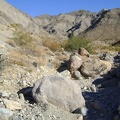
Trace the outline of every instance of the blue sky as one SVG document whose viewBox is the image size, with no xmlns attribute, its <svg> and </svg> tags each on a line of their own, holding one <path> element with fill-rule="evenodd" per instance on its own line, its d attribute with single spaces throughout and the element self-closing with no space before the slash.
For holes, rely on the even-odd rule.
<svg viewBox="0 0 120 120">
<path fill-rule="evenodd" d="M 77 10 L 88 10 L 92 12 L 98 12 L 102 9 L 104 8 L 109 9 L 116 8 L 120 8 L 120 0 L 6 0 L 7 2 L 13 6 L 14 6 L 20 10 L 21 10 L 26 13 L 32 16 L 33 17 L 45 14 L 53 15 L 57 15 L 62 13 L 66 13 Z"/>
</svg>

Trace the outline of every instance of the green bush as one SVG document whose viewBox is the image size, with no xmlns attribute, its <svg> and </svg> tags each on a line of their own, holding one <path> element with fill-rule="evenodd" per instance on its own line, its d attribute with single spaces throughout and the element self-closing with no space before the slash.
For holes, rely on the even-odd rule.
<svg viewBox="0 0 120 120">
<path fill-rule="evenodd" d="M 120 43 L 118 43 L 115 45 L 111 47 L 115 49 L 114 50 L 119 52 L 120 50 Z"/>
<path fill-rule="evenodd" d="M 27 32 L 19 31 L 15 31 L 14 34 L 13 40 L 15 41 L 16 45 L 21 46 L 25 46 L 32 42 L 33 40 L 33 39 Z"/>
<path fill-rule="evenodd" d="M 89 51 L 90 53 L 94 53 L 93 47 L 90 40 L 88 40 L 84 38 L 79 38 L 78 36 L 74 36 L 72 37 L 68 40 L 67 41 L 65 45 L 64 44 L 64 49 L 68 51 L 77 50 L 82 47 Z"/>
</svg>

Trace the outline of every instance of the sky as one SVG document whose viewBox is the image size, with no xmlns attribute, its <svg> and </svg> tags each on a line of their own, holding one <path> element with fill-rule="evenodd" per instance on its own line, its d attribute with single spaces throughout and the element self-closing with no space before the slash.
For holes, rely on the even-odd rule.
<svg viewBox="0 0 120 120">
<path fill-rule="evenodd" d="M 104 8 L 109 9 L 116 8 L 120 8 L 120 0 L 6 0 L 8 3 L 20 10 L 32 16 L 33 17 L 45 14 L 54 15 L 62 14 L 63 13 L 67 13 L 78 10 L 88 10 L 92 12 L 98 12 Z"/>
</svg>

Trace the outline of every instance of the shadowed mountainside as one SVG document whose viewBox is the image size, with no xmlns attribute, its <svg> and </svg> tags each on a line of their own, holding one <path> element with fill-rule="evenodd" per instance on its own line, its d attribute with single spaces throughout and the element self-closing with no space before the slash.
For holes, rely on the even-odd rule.
<svg viewBox="0 0 120 120">
<path fill-rule="evenodd" d="M 112 44 L 117 42 L 120 41 L 120 33 L 119 35 L 120 31 L 120 8 L 115 8 L 117 9 L 105 10 L 104 10 L 98 13 L 96 18 L 94 19 L 93 24 L 82 33 L 79 35 L 83 35 L 83 36 L 88 38 L 92 40 L 100 41 L 105 42 Z"/>
</svg>

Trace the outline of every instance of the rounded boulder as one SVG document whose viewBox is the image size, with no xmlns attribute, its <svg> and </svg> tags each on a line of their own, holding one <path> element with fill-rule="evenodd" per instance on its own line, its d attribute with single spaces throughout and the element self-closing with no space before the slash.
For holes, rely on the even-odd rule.
<svg viewBox="0 0 120 120">
<path fill-rule="evenodd" d="M 77 83 L 76 83 L 73 81 L 69 79 L 66 79 L 60 76 L 56 76 L 56 75 L 54 76 L 49 76 L 43 77 L 35 82 L 33 88 L 32 93 L 34 100 L 38 103 L 45 103 L 49 104 L 49 103 L 54 105 L 58 107 L 68 111 L 71 112 L 77 109 L 77 108 L 81 108 L 85 106 L 85 101 L 82 95 L 81 90 Z"/>
</svg>

